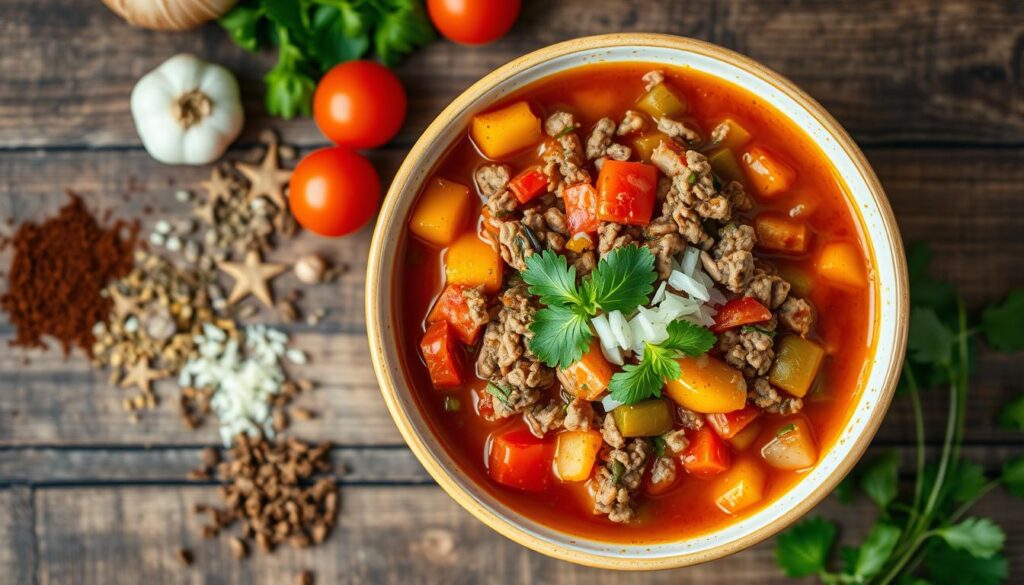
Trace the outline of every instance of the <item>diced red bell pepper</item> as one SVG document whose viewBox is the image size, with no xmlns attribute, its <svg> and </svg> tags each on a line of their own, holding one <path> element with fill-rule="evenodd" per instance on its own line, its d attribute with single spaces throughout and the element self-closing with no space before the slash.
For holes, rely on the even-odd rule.
<svg viewBox="0 0 1024 585">
<path fill-rule="evenodd" d="M 419 345 L 434 388 L 448 388 L 460 386 L 463 382 L 463 361 L 461 350 L 456 341 L 453 328 L 447 321 L 441 320 L 433 323 L 428 327 Z"/>
<path fill-rule="evenodd" d="M 448 322 L 456 332 L 460 340 L 467 345 L 471 345 L 475 343 L 484 323 L 472 319 L 470 315 L 470 309 L 464 295 L 465 286 L 450 284 L 444 290 L 438 298 L 427 318 L 428 324 L 443 320 Z"/>
<path fill-rule="evenodd" d="M 563 195 L 566 212 L 566 223 L 571 234 L 584 233 L 594 233 L 600 225 L 597 215 L 597 192 L 591 184 L 581 183 L 564 190 Z"/>
<path fill-rule="evenodd" d="M 548 177 L 539 168 L 535 167 L 526 170 L 516 176 L 509 182 L 508 187 L 512 192 L 520 203 L 524 204 L 547 191 L 548 183 Z"/>
<path fill-rule="evenodd" d="M 690 437 L 690 443 L 683 456 L 683 464 L 686 471 L 693 475 L 704 476 L 710 476 L 726 471 L 731 465 L 731 450 L 710 426 L 704 426 Z"/>
<path fill-rule="evenodd" d="M 518 426 L 510 430 L 492 436 L 490 448 L 488 470 L 491 477 L 501 484 L 518 489 L 529 491 L 542 491 L 547 488 L 552 472 L 552 464 L 555 450 L 553 441 L 537 438 L 524 427 Z"/>
<path fill-rule="evenodd" d="M 730 439 L 745 428 L 752 422 L 761 415 L 762 410 L 753 405 L 748 404 L 742 409 L 727 413 L 717 413 L 707 415 L 706 420 L 722 439 Z"/>
<path fill-rule="evenodd" d="M 658 171 L 655 166 L 642 163 L 612 160 L 604 160 L 597 182 L 598 199 L 597 216 L 600 220 L 633 225 L 644 225 L 650 222 L 656 198 Z"/>
<path fill-rule="evenodd" d="M 715 324 L 710 327 L 711 332 L 720 333 L 739 326 L 763 322 L 770 320 L 772 316 L 770 310 L 752 297 L 742 297 L 728 302 L 719 310 L 715 317 Z"/>
</svg>

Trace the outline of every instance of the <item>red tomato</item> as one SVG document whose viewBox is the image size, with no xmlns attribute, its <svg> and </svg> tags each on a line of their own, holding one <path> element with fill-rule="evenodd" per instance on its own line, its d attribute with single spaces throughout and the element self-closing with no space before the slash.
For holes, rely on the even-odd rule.
<svg viewBox="0 0 1024 585">
<path fill-rule="evenodd" d="M 372 61 L 351 61 L 336 65 L 321 78 L 314 95 L 313 106 L 314 119 L 321 132 L 329 139 L 339 145 L 357 148 L 371 148 L 379 146 L 391 140 L 400 129 L 405 118 L 407 104 L 405 91 L 397 76 L 384 66 Z"/>
<path fill-rule="evenodd" d="M 721 438 L 726 439 L 730 439 L 745 428 L 752 422 L 759 417 L 762 411 L 755 406 L 748 404 L 743 409 L 727 413 L 718 413 L 708 414 L 706 418 L 711 427 L 716 431 Z"/>
<path fill-rule="evenodd" d="M 511 28 L 517 19 L 521 5 L 520 0 L 427 0 L 427 6 L 429 15 L 435 26 L 446 38 L 458 43 L 473 45 L 490 43 L 505 35 Z"/>
<path fill-rule="evenodd" d="M 683 456 L 683 464 L 686 471 L 693 475 L 704 476 L 714 475 L 727 470 L 731 465 L 731 452 L 728 447 L 718 435 L 710 426 L 704 426 L 694 434 L 686 451 Z"/>
<path fill-rule="evenodd" d="M 601 220 L 633 225 L 644 225 L 650 222 L 656 198 L 658 172 L 656 167 L 644 163 L 609 160 L 604 161 L 597 182 L 598 199 L 597 208 L 597 217 Z"/>
<path fill-rule="evenodd" d="M 467 300 L 462 293 L 466 286 L 450 284 L 444 289 L 427 318 L 428 322 L 447 321 L 454 329 L 462 341 L 468 345 L 474 345 L 484 324 L 472 318 Z"/>
<path fill-rule="evenodd" d="M 462 357 L 452 329 L 447 321 L 438 321 L 431 324 L 427 329 L 421 341 L 420 348 L 434 388 L 448 388 L 460 386 L 463 382 L 462 369 Z"/>
<path fill-rule="evenodd" d="M 490 448 L 488 470 L 494 480 L 506 486 L 528 491 L 542 491 L 546 489 L 552 472 L 552 463 L 554 455 L 554 443 L 534 436 L 524 427 L 516 427 L 510 430 L 492 437 Z"/>
<path fill-rule="evenodd" d="M 770 311 L 759 302 L 751 297 L 743 297 L 728 302 L 719 310 L 715 317 L 715 324 L 709 328 L 713 333 L 721 333 L 729 329 L 740 326 L 763 322 L 771 319 L 772 315 Z"/>
<path fill-rule="evenodd" d="M 292 213 L 303 227 L 317 234 L 331 237 L 345 235 L 356 231 L 366 224 L 376 212 L 380 199 L 380 181 L 376 171 L 367 159 L 344 147 L 322 148 L 309 154 L 296 166 L 290 181 L 289 205 Z"/>
</svg>

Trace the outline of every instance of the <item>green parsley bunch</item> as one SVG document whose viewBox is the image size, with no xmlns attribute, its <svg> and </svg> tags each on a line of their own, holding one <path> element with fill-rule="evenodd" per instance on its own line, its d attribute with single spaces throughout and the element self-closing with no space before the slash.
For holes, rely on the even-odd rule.
<svg viewBox="0 0 1024 585">
<path fill-rule="evenodd" d="M 909 399 L 915 422 L 916 451 L 913 492 L 901 493 L 898 480 L 900 460 L 893 452 L 858 467 L 836 490 L 841 500 L 849 501 L 859 489 L 880 509 L 878 521 L 859 547 L 845 547 L 840 550 L 841 565 L 834 571 L 829 561 L 837 533 L 837 524 L 818 517 L 799 522 L 777 538 L 775 560 L 789 577 L 816 575 L 825 584 L 872 584 L 939 585 L 969 583 L 976 585 L 1000 584 L 1007 576 L 1007 562 L 1001 554 L 1005 539 L 1004 531 L 991 519 L 967 516 L 975 502 L 1001 484 L 1016 496 L 1024 497 L 1024 457 L 1006 462 L 999 477 L 987 478 L 981 465 L 961 459 L 969 376 L 974 360 L 974 339 L 980 331 L 991 348 L 1004 351 L 1024 350 L 1024 290 L 1014 290 L 1003 304 L 983 309 L 978 326 L 971 323 L 963 300 L 948 283 L 937 282 L 927 274 L 932 255 L 927 246 L 918 245 L 908 253 L 912 306 L 907 356 L 898 391 Z M 948 417 L 941 451 L 936 462 L 927 464 L 921 401 L 922 389 L 942 386 L 948 391 Z M 1001 423 L 1024 430 L 1024 395 L 1003 410 Z"/>
</svg>

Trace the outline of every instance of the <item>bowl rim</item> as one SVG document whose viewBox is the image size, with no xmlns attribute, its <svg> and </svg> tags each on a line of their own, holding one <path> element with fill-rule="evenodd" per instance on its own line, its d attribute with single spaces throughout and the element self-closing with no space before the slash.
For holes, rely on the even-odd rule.
<svg viewBox="0 0 1024 585">
<path fill-rule="evenodd" d="M 366 324 L 372 364 L 386 405 L 404 440 L 435 481 L 461 506 L 492 529 L 519 544 L 549 557 L 597 568 L 624 570 L 654 570 L 684 567 L 714 560 L 748 548 L 774 535 L 807 513 L 830 493 L 861 457 L 876 434 L 894 396 L 906 347 L 908 324 L 909 289 L 905 254 L 895 217 L 881 184 L 865 156 L 842 126 L 815 100 L 788 79 L 750 58 L 720 46 L 696 39 L 666 34 L 642 33 L 615 33 L 577 38 L 544 47 L 513 60 L 486 75 L 455 98 L 422 133 L 403 161 L 384 199 L 374 230 L 368 257 L 365 295 Z M 876 404 L 864 429 L 831 474 L 804 498 L 761 527 L 733 540 L 702 550 L 655 558 L 633 558 L 609 556 L 566 547 L 526 531 L 511 518 L 505 518 L 477 502 L 453 477 L 452 472 L 435 459 L 399 402 L 399 391 L 390 374 L 385 352 L 384 327 L 380 321 L 381 307 L 391 303 L 391 295 L 378 295 L 378 278 L 386 260 L 383 250 L 390 234 L 383 226 L 391 226 L 400 196 L 399 188 L 411 178 L 425 153 L 430 149 L 449 122 L 490 89 L 523 71 L 553 59 L 580 52 L 624 47 L 649 47 L 681 50 L 722 61 L 762 80 L 794 101 L 819 123 L 850 158 L 882 220 L 885 233 L 871 234 L 865 227 L 864 234 L 869 243 L 876 239 L 888 240 L 894 266 L 893 299 L 899 320 L 895 328 L 897 337 L 887 361 L 880 360 L 876 352 L 874 367 L 886 367 L 886 376 Z"/>
</svg>

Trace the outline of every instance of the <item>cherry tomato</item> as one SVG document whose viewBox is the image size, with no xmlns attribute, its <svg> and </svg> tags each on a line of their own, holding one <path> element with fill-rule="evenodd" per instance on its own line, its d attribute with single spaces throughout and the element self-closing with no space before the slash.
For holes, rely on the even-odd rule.
<svg viewBox="0 0 1024 585">
<path fill-rule="evenodd" d="M 374 215 L 380 202 L 380 181 L 376 171 L 367 159 L 345 147 L 331 147 L 317 150 L 309 154 L 296 166 L 290 181 L 289 205 L 292 213 L 303 227 L 317 234 L 331 237 L 345 235 L 356 231 L 367 223 Z"/>
<path fill-rule="evenodd" d="M 514 24 L 520 11 L 521 4 L 520 0 L 427 0 L 427 6 L 429 15 L 435 26 L 446 38 L 461 44 L 474 45 L 490 43 L 504 36 Z"/>
<path fill-rule="evenodd" d="M 407 101 L 405 92 L 397 76 L 384 66 L 372 61 L 352 61 L 339 64 L 328 71 L 319 82 L 313 100 L 313 111 L 316 124 L 325 136 L 338 145 L 359 148 L 371 148 L 379 146 L 391 140 L 400 130 L 406 114 Z"/>
</svg>

